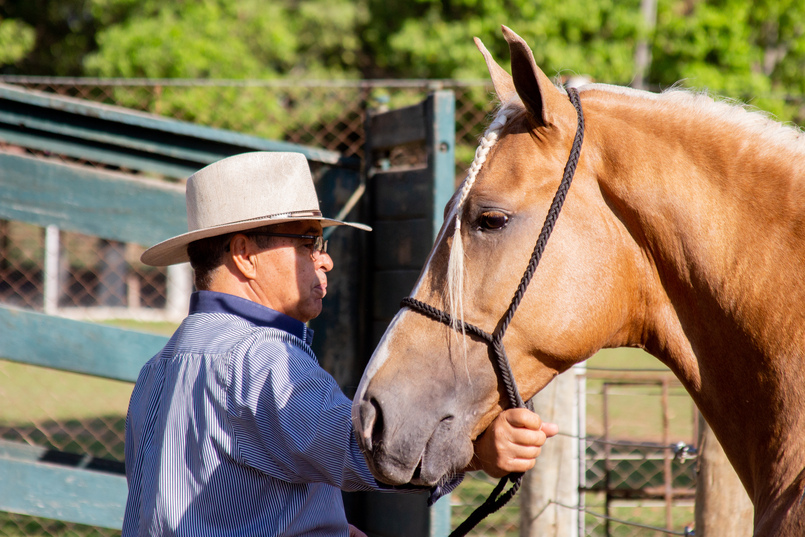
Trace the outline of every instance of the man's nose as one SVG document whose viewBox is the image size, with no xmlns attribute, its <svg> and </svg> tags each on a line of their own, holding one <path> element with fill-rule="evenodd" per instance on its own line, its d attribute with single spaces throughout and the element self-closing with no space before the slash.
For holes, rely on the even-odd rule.
<svg viewBox="0 0 805 537">
<path fill-rule="evenodd" d="M 332 270 L 334 263 L 331 257 L 328 253 L 322 252 L 318 254 L 318 255 L 315 261 L 317 269 L 320 268 L 326 272 Z"/>
</svg>

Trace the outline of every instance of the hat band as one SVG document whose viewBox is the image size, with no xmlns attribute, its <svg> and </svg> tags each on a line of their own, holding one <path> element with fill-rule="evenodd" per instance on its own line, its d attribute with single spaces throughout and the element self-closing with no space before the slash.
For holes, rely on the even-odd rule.
<svg viewBox="0 0 805 537">
<path fill-rule="evenodd" d="M 293 218 L 298 217 L 302 218 L 315 217 L 322 217 L 322 214 L 320 210 L 305 210 L 301 211 L 294 211 L 282 213 L 279 213 L 260 218 L 278 219 L 276 218 Z"/>
<path fill-rule="evenodd" d="M 189 231 L 200 231 L 206 229 L 213 229 L 226 226 L 237 225 L 250 222 L 276 220 L 283 219 L 281 220 L 292 219 L 323 218 L 320 210 L 299 210 L 260 216 L 232 222 L 228 222 L 207 226 L 201 226 Z"/>
</svg>

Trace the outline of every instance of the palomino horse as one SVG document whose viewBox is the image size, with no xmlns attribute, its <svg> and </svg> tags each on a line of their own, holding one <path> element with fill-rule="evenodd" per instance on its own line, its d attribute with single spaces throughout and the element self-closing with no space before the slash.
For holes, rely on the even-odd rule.
<svg viewBox="0 0 805 537">
<path fill-rule="evenodd" d="M 603 348 L 627 346 L 644 348 L 669 367 L 683 383 L 722 444 L 754 504 L 756 535 L 805 536 L 805 155 L 805 135 L 739 107 L 681 90 L 657 94 L 593 83 L 578 90 L 586 128 L 576 174 L 541 261 L 503 339 L 515 381 L 527 400 L 559 374 Z M 445 223 L 411 296 L 491 333 L 512 300 L 568 158 L 577 125 L 577 112 L 565 92 L 550 84 L 523 39 L 504 27 L 511 54 L 512 77 L 497 65 L 480 42 L 501 106 L 480 147 L 466 180 L 447 206 Z M 433 484 L 466 466 L 472 455 L 472 442 L 507 404 L 485 340 L 405 307 L 395 316 L 366 369 L 353 406 L 354 425 L 373 473 L 384 482 Z"/>
</svg>

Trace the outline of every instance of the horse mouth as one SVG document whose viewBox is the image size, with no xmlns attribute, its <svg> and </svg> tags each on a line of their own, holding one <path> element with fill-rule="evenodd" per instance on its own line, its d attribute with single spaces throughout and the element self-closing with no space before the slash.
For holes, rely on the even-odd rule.
<svg viewBox="0 0 805 537">
<path fill-rule="evenodd" d="M 467 449 L 457 446 L 465 444 L 454 436 L 455 432 L 451 427 L 452 418 L 443 419 L 430 435 L 418 453 L 413 451 L 418 442 L 411 438 L 391 438 L 376 435 L 372 438 L 363 437 L 360 443 L 370 469 L 378 480 L 391 485 L 402 485 L 407 484 L 430 487 L 444 481 L 445 476 L 455 475 L 457 466 Z M 469 449 L 471 458 L 471 441 Z"/>
<path fill-rule="evenodd" d="M 421 457 L 418 462 L 415 468 L 410 481 L 410 484 L 427 486 L 428 484 L 421 479 L 422 463 L 423 458 Z"/>
<path fill-rule="evenodd" d="M 467 449 L 459 447 L 459 439 L 455 437 L 456 432 L 453 428 L 453 416 L 442 419 L 427 441 L 410 474 L 409 483 L 414 485 L 431 487 L 443 482 L 449 476 L 454 475 L 459 470 L 466 466 L 459 463 Z M 470 456 L 472 449 L 469 442 Z"/>
<path fill-rule="evenodd" d="M 423 477 L 423 470 L 427 448 L 419 456 L 415 463 L 407 462 L 398 454 L 390 452 L 387 445 L 381 444 L 372 452 L 366 454 L 370 469 L 377 479 L 387 484 L 395 486 L 410 484 L 420 486 L 430 486 L 434 484 L 432 479 L 428 479 L 427 470 Z"/>
</svg>

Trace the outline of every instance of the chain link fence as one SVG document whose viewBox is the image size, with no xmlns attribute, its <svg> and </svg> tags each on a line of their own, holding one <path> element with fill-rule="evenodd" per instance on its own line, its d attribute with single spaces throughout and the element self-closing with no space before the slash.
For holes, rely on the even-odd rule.
<svg viewBox="0 0 805 537">
<path fill-rule="evenodd" d="M 552 499 L 561 508 L 583 513 L 583 537 L 661 537 L 665 535 L 693 535 L 696 470 L 696 448 L 699 414 L 688 394 L 668 370 L 659 370 L 645 373 L 635 378 L 634 372 L 623 370 L 596 370 L 591 368 L 586 377 L 586 419 L 583 427 L 585 448 L 584 462 L 585 474 L 580 487 L 579 505 L 567 505 Z M 497 481 L 481 473 L 472 473 L 452 495 L 452 524 L 454 528 L 486 499 Z M 520 495 L 501 510 L 479 523 L 469 535 L 511 537 L 540 534 L 534 528 L 540 526 L 540 517 L 532 522 L 530 533 L 521 533 Z M 568 424 L 560 424 L 560 432 Z"/>
<path fill-rule="evenodd" d="M 401 107 L 421 101 L 433 89 L 452 89 L 456 96 L 457 179 L 463 178 L 493 106 L 488 82 L 424 81 L 394 81 L 311 83 L 289 82 L 106 80 L 0 77 L 3 81 L 38 90 L 157 113 L 187 121 L 327 149 L 362 158 L 364 140 L 363 123 L 368 111 Z M 666 373 L 642 380 L 625 380 L 615 372 L 588 379 L 586 433 L 586 470 L 582 505 L 564 507 L 584 510 L 586 536 L 682 535 L 693 519 L 694 464 L 687 449 L 670 447 L 682 441 L 686 447 L 695 443 L 696 413 L 688 396 Z M 169 335 L 186 311 L 183 301 L 190 288 L 189 274 L 139 264 L 143 247 L 18 222 L 0 221 L 0 303 L 60 315 L 150 330 Z M 0 396 L 5 403 L 0 414 L 0 438 L 115 461 L 122 465 L 125 414 L 132 385 L 0 360 Z M 112 536 L 120 532 L 0 512 L 0 536 Z M 482 473 L 471 474 L 452 497 L 453 528 L 488 496 L 496 482 Z M 514 536 L 520 534 L 520 508 L 518 499 L 481 523 L 471 535 Z M 5 145 L 1 150 L 95 166 L 91 163 Z M 208 112 L 189 114 L 181 103 L 193 99 L 209 103 Z"/>
<path fill-rule="evenodd" d="M 609 536 L 688 535 L 694 523 L 694 505 L 696 474 L 696 451 L 699 414 L 690 397 L 675 377 L 667 370 L 638 373 L 632 371 L 591 369 L 587 374 L 586 471 L 584 484 L 586 535 Z"/>
<path fill-rule="evenodd" d="M 162 310 L 167 306 L 168 278 L 166 269 L 144 266 L 138 260 L 144 248 L 137 245 L 121 243 L 52 228 L 44 228 L 20 222 L 0 221 L 0 302 L 12 306 L 59 314 L 70 317 L 97 318 L 102 310 L 109 317 L 119 317 L 145 320 L 148 316 L 142 309 Z"/>
</svg>

